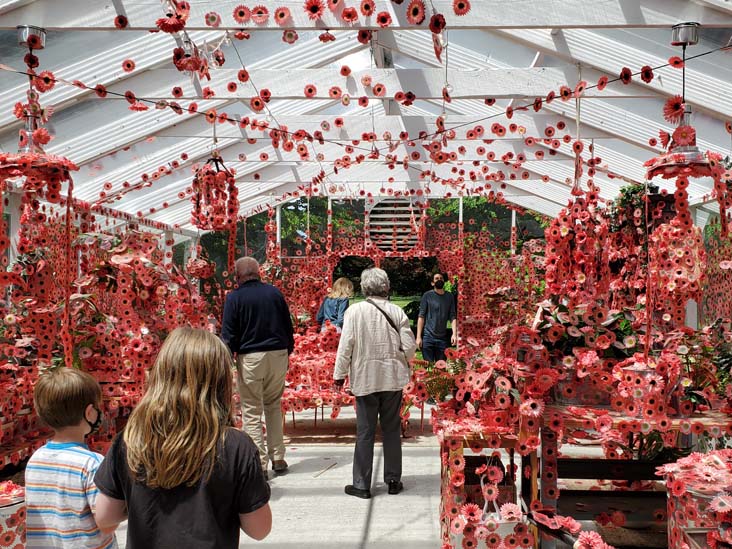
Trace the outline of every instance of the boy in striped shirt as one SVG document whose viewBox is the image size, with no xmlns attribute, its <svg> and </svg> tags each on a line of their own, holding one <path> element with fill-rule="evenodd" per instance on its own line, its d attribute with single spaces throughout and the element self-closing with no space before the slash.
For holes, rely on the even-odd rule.
<svg viewBox="0 0 732 549">
<path fill-rule="evenodd" d="M 117 543 L 113 531 L 100 531 L 94 519 L 95 502 L 98 491 L 94 483 L 94 476 L 103 456 L 89 450 L 84 441 L 85 436 L 98 429 L 102 421 L 101 405 L 102 395 L 100 386 L 92 376 L 77 369 L 62 367 L 41 374 L 34 389 L 35 409 L 41 419 L 55 431 L 52 440 L 35 452 L 28 462 L 25 473 L 27 516 L 27 549 L 63 548 L 74 549 L 117 549 Z"/>
</svg>

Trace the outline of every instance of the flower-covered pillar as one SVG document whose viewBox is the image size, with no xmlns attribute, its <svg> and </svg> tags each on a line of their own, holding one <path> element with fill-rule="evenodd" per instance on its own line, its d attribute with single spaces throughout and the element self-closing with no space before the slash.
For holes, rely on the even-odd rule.
<svg viewBox="0 0 732 549">
<path fill-rule="evenodd" d="M 61 339 L 63 343 L 65 364 L 70 367 L 73 360 L 72 353 L 70 303 L 72 281 L 75 277 L 77 263 L 72 251 L 72 197 L 73 183 L 69 172 L 78 170 L 77 166 L 66 158 L 46 154 L 43 148 L 52 138 L 42 124 L 48 121 L 52 113 L 51 109 L 44 109 L 40 103 L 40 94 L 53 89 L 57 80 L 50 71 L 34 72 L 41 62 L 33 52 L 45 48 L 45 30 L 35 27 L 19 27 L 19 43 L 28 47 L 28 53 L 25 57 L 29 85 L 25 103 L 16 103 L 14 113 L 17 118 L 24 120 L 25 126 L 19 133 L 19 150 L 18 154 L 0 153 L 0 191 L 18 190 L 22 192 L 20 226 L 17 248 L 17 254 L 35 251 L 37 244 L 33 238 L 35 228 L 47 222 L 46 214 L 40 211 L 41 200 L 53 204 L 65 205 L 64 232 L 59 242 L 63 252 L 62 265 L 53 265 L 59 271 L 56 280 L 60 280 L 64 306 L 62 312 Z M 67 184 L 66 197 L 62 199 L 61 192 L 63 183 Z M 0 285 L 16 282 L 5 276 Z"/>
<path fill-rule="evenodd" d="M 661 141 L 668 149 L 667 153 L 646 162 L 648 180 L 658 177 L 675 180 L 676 189 L 674 193 L 676 215 L 672 220 L 657 227 L 651 238 L 649 261 L 649 284 L 647 298 L 658 318 L 652 319 L 664 331 L 682 327 L 686 317 L 686 308 L 688 300 L 700 301 L 705 277 L 706 261 L 702 230 L 694 224 L 689 206 L 687 189 L 690 178 L 711 177 L 714 181 L 714 194 L 720 204 L 721 237 L 725 238 L 728 233 L 726 208 L 732 205 L 730 196 L 723 178 L 723 169 L 720 156 L 711 152 L 701 153 L 696 145 L 696 131 L 689 123 L 690 111 L 677 96 L 668 101 L 663 113 L 668 121 L 678 121 L 679 125 L 671 135 L 661 131 Z"/>
</svg>

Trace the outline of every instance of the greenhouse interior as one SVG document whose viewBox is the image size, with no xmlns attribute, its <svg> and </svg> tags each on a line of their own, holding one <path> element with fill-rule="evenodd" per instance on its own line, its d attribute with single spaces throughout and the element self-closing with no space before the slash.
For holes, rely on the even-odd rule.
<svg viewBox="0 0 732 549">
<path fill-rule="evenodd" d="M 0 0 L 0 547 L 31 548 L 473 548 L 732 548 L 732 2 L 725 0 L 283 0 L 250 4 L 226 0 Z"/>
</svg>

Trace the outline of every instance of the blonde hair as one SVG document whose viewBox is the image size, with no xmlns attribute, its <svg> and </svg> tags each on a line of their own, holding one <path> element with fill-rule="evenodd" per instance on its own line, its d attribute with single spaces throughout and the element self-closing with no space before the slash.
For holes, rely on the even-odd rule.
<svg viewBox="0 0 732 549">
<path fill-rule="evenodd" d="M 353 284 L 348 278 L 342 277 L 335 281 L 331 290 L 328 295 L 328 297 L 333 298 L 339 298 L 352 297 L 354 293 L 354 289 Z"/>
<path fill-rule="evenodd" d="M 223 441 L 227 427 L 233 424 L 231 416 L 233 360 L 230 351 L 219 338 L 204 330 L 185 327 L 174 330 L 165 341 L 150 372 L 147 389 L 139 404 L 132 412 L 123 435 L 127 450 L 127 461 L 132 474 L 147 487 L 169 489 L 184 484 L 192 487 L 202 479 L 209 480 L 215 465 L 219 444 Z"/>
<path fill-rule="evenodd" d="M 54 430 L 77 425 L 84 417 L 85 409 L 91 404 L 101 408 L 102 398 L 102 393 L 99 383 L 88 373 L 74 368 L 60 367 L 41 374 L 34 388 L 34 405 L 36 412 L 43 422 Z"/>
</svg>

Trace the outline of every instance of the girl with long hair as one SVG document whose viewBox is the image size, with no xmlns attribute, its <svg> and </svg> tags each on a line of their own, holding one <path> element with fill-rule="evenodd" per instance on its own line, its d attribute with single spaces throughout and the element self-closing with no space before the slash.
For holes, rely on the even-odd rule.
<svg viewBox="0 0 732 549">
<path fill-rule="evenodd" d="M 349 299 L 353 296 L 354 292 L 353 284 L 348 278 L 342 277 L 335 281 L 331 290 L 325 298 L 321 305 L 316 318 L 318 324 L 324 329 L 326 319 L 340 330 L 343 326 L 344 314 L 349 305 Z"/>
<path fill-rule="evenodd" d="M 253 539 L 262 540 L 271 530 L 270 491 L 262 470 L 257 448 L 249 437 L 232 426 L 232 387 L 233 361 L 229 350 L 219 338 L 204 330 L 179 327 L 167 337 L 150 372 L 146 393 L 132 413 L 123 433 L 115 439 L 95 477 L 100 493 L 97 499 L 96 521 L 100 528 L 114 527 L 128 517 L 127 548 L 154 548 L 238 548 L 240 529 Z"/>
</svg>

